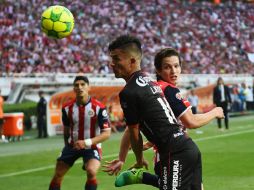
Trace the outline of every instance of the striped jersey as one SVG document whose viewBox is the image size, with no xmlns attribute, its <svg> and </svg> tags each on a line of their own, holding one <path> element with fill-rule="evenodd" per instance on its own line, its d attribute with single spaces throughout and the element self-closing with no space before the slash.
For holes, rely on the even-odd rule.
<svg viewBox="0 0 254 190">
<path fill-rule="evenodd" d="M 84 140 L 90 138 L 92 138 L 99 135 L 102 131 L 111 129 L 110 126 L 107 111 L 105 106 L 97 100 L 93 98 L 90 98 L 86 105 L 77 105 L 76 100 L 70 102 L 63 106 L 62 111 L 62 120 L 64 127 L 68 127 L 70 131 L 70 136 L 68 140 L 69 144 L 71 144 L 72 145 L 75 141 L 80 140 Z M 101 143 L 100 143 L 96 145 L 92 145 L 92 149 L 102 148 L 101 147 Z"/>
</svg>

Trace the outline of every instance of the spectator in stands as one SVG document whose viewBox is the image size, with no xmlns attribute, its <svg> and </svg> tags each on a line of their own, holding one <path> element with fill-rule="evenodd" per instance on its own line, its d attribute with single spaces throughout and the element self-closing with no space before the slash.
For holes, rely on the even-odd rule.
<svg viewBox="0 0 254 190">
<path fill-rule="evenodd" d="M 3 113 L 4 115 L 3 110 L 4 99 L 1 95 L 1 89 L 0 92 L 0 142 L 6 142 L 4 143 L 8 142 L 8 141 L 3 134 L 3 128 L 4 120 Z"/>
<path fill-rule="evenodd" d="M 37 123 L 38 133 L 38 137 L 36 138 L 46 138 L 48 137 L 47 130 L 47 119 L 46 115 L 47 111 L 47 102 L 45 98 L 44 97 L 44 93 L 43 91 L 39 91 L 39 93 L 38 93 L 40 98 L 38 103 L 37 104 Z"/>
<path fill-rule="evenodd" d="M 74 1 L 69 1 L 68 6 L 75 16 L 76 25 L 72 34 L 69 38 L 55 41 L 44 36 L 39 27 L 38 22 L 41 12 L 53 2 L 48 0 L 42 1 L 34 0 L 32 4 L 28 1 L 18 1 L 10 0 L 9 3 L 1 4 L 0 23 L 0 44 L 1 58 L 0 73 L 15 73 L 22 72 L 29 73 L 62 72 L 76 73 L 80 71 L 106 74 L 110 72 L 107 67 L 101 67 L 105 62 L 106 44 L 114 38 L 114 34 L 122 34 L 128 32 L 141 37 L 144 42 L 144 56 L 142 67 L 148 72 L 153 72 L 153 67 L 150 65 L 157 50 L 170 44 L 181 53 L 188 64 L 183 69 L 183 73 L 193 74 L 198 73 L 247 73 L 254 74 L 254 66 L 245 54 L 254 53 L 254 41 L 253 30 L 254 26 L 253 17 L 254 6 L 250 3 L 232 0 L 223 1 L 219 6 L 207 1 L 192 3 L 185 1 L 156 1 L 152 0 L 140 1 L 115 1 L 111 0 L 105 1 L 84 1 L 80 0 Z M 58 1 L 59 4 L 66 5 L 64 2 Z"/>
<path fill-rule="evenodd" d="M 198 97 L 194 92 L 194 90 L 191 90 L 190 93 L 189 97 L 188 95 L 188 100 L 190 103 L 192 107 L 191 110 L 192 108 L 192 113 L 195 114 L 197 113 L 198 103 Z"/>
<path fill-rule="evenodd" d="M 239 89 L 237 84 L 233 85 L 231 94 L 232 104 L 231 108 L 232 112 L 239 112 L 240 110 L 240 102 L 239 93 Z"/>
<path fill-rule="evenodd" d="M 246 109 L 246 97 L 247 87 L 245 83 L 243 82 L 240 87 L 239 92 L 238 96 L 239 94 L 240 104 L 240 111 L 245 111 Z"/>
<path fill-rule="evenodd" d="M 230 92 L 229 89 L 224 83 L 223 79 L 220 76 L 217 81 L 217 85 L 215 87 L 213 91 L 213 102 L 216 106 L 221 107 L 222 107 L 225 117 L 225 128 L 228 129 L 229 129 L 229 123 L 228 108 L 232 101 L 231 100 Z M 221 119 L 217 118 L 218 128 L 221 129 Z"/>
<path fill-rule="evenodd" d="M 246 90 L 246 108 L 248 111 L 253 110 L 253 100 L 254 102 L 253 97 L 253 90 L 251 86 L 248 86 Z"/>
</svg>

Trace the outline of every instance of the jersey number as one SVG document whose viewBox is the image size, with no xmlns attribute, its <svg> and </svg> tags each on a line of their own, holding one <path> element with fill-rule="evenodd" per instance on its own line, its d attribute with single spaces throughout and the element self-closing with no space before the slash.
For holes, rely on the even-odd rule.
<svg viewBox="0 0 254 190">
<path fill-rule="evenodd" d="M 164 98 L 158 97 L 160 98 L 157 98 L 158 101 L 162 107 L 165 113 L 168 118 L 168 119 L 171 124 L 175 124 L 176 123 L 176 119 L 171 109 L 171 108 L 168 103 L 166 99 Z"/>
</svg>

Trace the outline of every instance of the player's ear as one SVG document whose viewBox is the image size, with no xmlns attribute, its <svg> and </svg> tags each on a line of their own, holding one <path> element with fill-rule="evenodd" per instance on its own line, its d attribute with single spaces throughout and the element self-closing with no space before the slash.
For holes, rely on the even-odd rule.
<svg viewBox="0 0 254 190">
<path fill-rule="evenodd" d="M 136 62 L 136 60 L 133 56 L 130 60 L 131 64 L 135 64 Z"/>
<path fill-rule="evenodd" d="M 87 84 L 87 90 L 89 93 L 91 89 L 90 85 Z"/>
<path fill-rule="evenodd" d="M 156 76 L 157 75 L 161 76 L 159 75 L 161 75 L 161 70 L 157 69 L 155 69 Z"/>
</svg>

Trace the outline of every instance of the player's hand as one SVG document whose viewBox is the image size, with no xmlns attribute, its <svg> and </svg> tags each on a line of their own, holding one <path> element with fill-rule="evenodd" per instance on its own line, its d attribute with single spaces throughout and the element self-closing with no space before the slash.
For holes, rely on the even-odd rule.
<svg viewBox="0 0 254 190">
<path fill-rule="evenodd" d="M 143 151 L 145 151 L 149 149 L 154 146 L 151 142 L 147 141 L 148 142 L 144 142 L 143 145 Z"/>
<path fill-rule="evenodd" d="M 84 141 L 85 140 L 76 140 L 78 141 L 74 142 L 74 149 L 78 150 L 82 149 L 85 149 L 86 147 Z"/>
<path fill-rule="evenodd" d="M 148 165 L 149 165 L 148 161 L 143 159 L 142 164 L 135 163 L 135 164 L 128 169 L 131 170 L 133 168 L 141 168 L 145 167 L 148 171 Z"/>
<path fill-rule="evenodd" d="M 106 161 L 104 165 L 101 167 L 105 168 L 101 171 L 107 172 L 110 175 L 117 175 L 120 171 L 121 170 L 124 163 L 124 162 L 117 159 L 110 161 Z"/>
<path fill-rule="evenodd" d="M 213 109 L 216 111 L 217 115 L 216 117 L 220 119 L 224 119 L 225 118 L 223 110 L 221 107 L 217 107 Z"/>
</svg>

